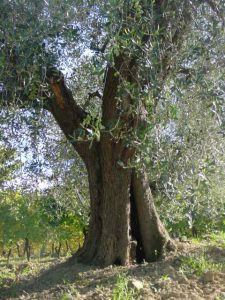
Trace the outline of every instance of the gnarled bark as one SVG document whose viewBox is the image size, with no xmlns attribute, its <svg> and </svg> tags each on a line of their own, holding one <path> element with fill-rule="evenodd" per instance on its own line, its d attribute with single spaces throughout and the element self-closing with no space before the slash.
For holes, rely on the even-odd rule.
<svg viewBox="0 0 225 300">
<path fill-rule="evenodd" d="M 149 184 L 147 174 L 145 173 L 138 173 L 133 171 L 132 177 L 131 194 L 134 198 L 135 206 L 135 211 L 137 215 L 137 222 L 140 236 L 138 237 L 143 248 L 143 253 L 145 261 L 153 261 L 162 256 L 163 252 L 167 250 L 175 250 L 175 245 L 171 240 L 165 228 L 161 222 L 157 213 L 155 207 Z"/>
<path fill-rule="evenodd" d="M 123 136 L 136 129 L 139 125 L 146 126 L 146 112 L 142 103 L 137 105 L 133 94 L 125 89 L 122 96 L 117 95 L 119 87 L 127 83 L 140 90 L 137 80 L 138 76 L 137 71 L 138 65 L 136 56 L 127 56 L 122 52 L 114 58 L 114 64 L 109 65 L 106 71 L 102 99 L 102 123 L 105 129 L 101 133 L 100 140 L 89 142 L 84 132 L 84 138 L 81 142 L 76 140 L 77 132 L 84 129 L 81 124 L 88 114 L 82 108 L 77 105 L 70 92 L 66 86 L 62 75 L 49 72 L 48 80 L 55 97 L 50 103 L 50 110 L 66 136 L 83 160 L 87 168 L 90 192 L 91 210 L 89 229 L 83 246 L 76 255 L 79 261 L 86 263 L 91 263 L 105 266 L 112 264 L 125 265 L 135 260 L 138 262 L 155 260 L 162 256 L 164 250 L 173 250 L 175 246 L 169 237 L 156 212 L 146 174 L 138 174 L 131 168 L 124 168 L 120 165 L 126 165 L 128 161 L 132 159 L 135 153 L 135 148 L 126 145 Z M 161 6 L 164 1 L 156 1 L 156 12 L 162 19 Z M 115 134 L 111 129 L 116 123 L 119 125 Z M 131 112 L 130 106 L 136 107 L 136 111 Z M 149 37 L 143 37 L 143 44 L 147 41 Z M 159 24 L 156 17 L 157 29 Z"/>
<path fill-rule="evenodd" d="M 81 128 L 81 124 L 87 114 L 76 103 L 73 98 L 71 93 L 65 85 L 62 75 L 60 78 L 50 78 L 49 82 L 55 95 L 55 101 L 51 101 L 51 111 L 56 120 L 68 139 L 85 163 L 88 173 L 89 187 L 90 191 L 91 211 L 89 229 L 83 246 L 76 255 L 79 261 L 86 263 L 90 263 L 105 266 L 112 264 L 125 265 L 135 261 L 140 262 L 144 260 L 149 261 L 155 260 L 162 256 L 164 250 L 175 248 L 160 220 L 156 212 L 147 178 L 145 174 L 138 174 L 130 168 L 124 168 L 119 164 L 122 160 L 124 164 L 133 157 L 135 150 L 131 148 L 127 148 L 123 140 L 119 138 L 115 138 L 107 131 L 101 133 L 100 141 L 92 141 L 91 145 L 87 138 L 81 141 L 76 141 L 76 132 Z M 118 82 L 114 77 L 115 70 L 111 68 L 108 74 L 108 78 L 106 82 L 109 86 L 107 91 L 103 93 L 103 121 L 106 127 L 118 114 L 116 103 L 116 93 Z M 135 119 L 130 117 L 124 108 L 125 113 L 121 115 L 123 129 L 125 130 L 129 127 L 136 126 L 146 118 L 142 113 Z M 123 76 L 132 80 L 129 76 L 129 72 L 121 65 L 120 67 L 123 71 Z M 123 104 L 126 106 L 133 101 L 128 94 Z M 121 57 L 116 66 L 124 63 Z M 115 86 L 113 92 L 112 81 Z"/>
<path fill-rule="evenodd" d="M 153 261 L 161 257 L 165 250 L 173 250 L 175 247 L 168 234 L 160 221 L 155 209 L 146 174 L 136 174 L 134 169 L 125 169 L 118 165 L 118 157 L 121 151 L 122 145 L 114 141 L 107 135 L 95 146 L 97 151 L 93 149 L 94 157 L 89 156 L 90 160 L 86 164 L 88 172 L 91 203 L 91 213 L 89 229 L 83 248 L 79 250 L 76 256 L 80 262 L 89 263 L 105 266 L 112 264 L 125 265 L 135 261 L 140 262 L 144 260 L 149 261 Z"/>
</svg>

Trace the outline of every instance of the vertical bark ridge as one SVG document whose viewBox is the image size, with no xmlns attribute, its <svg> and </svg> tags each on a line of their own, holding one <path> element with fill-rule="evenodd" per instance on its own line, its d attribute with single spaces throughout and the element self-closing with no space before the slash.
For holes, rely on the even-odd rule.
<svg viewBox="0 0 225 300">
<path fill-rule="evenodd" d="M 62 77 L 58 80 L 50 80 L 50 84 L 55 95 L 56 99 L 51 104 L 51 111 L 62 130 L 75 149 L 83 160 L 87 168 L 90 193 L 90 200 L 91 212 L 88 232 L 82 249 L 77 252 L 78 261 L 104 266 L 112 264 L 124 265 L 129 264 L 134 257 L 139 262 L 143 260 L 151 261 L 155 260 L 162 255 L 163 251 L 168 245 L 172 248 L 173 245 L 156 212 L 146 175 L 141 174 L 139 177 L 132 169 L 120 167 L 118 163 L 121 159 L 126 160 L 133 156 L 134 153 L 125 147 L 122 140 L 114 139 L 108 132 L 102 132 L 100 142 L 95 141 L 91 144 L 89 140 L 77 141 L 73 137 L 77 130 L 81 129 L 82 122 L 87 115 L 75 102 L 70 91 L 66 87 Z M 103 121 L 107 123 L 111 121 L 116 115 L 116 94 L 119 81 L 116 79 L 114 71 L 110 68 L 106 84 L 107 88 L 103 96 Z M 121 68 L 123 60 L 117 62 Z M 122 70 L 125 74 L 127 79 L 126 70 Z M 112 100 L 113 107 L 109 106 Z M 129 96 L 126 101 L 131 101 Z M 111 81 L 113 88 L 109 86 Z M 128 122 L 126 118 L 124 125 Z"/>
<path fill-rule="evenodd" d="M 94 145 L 93 151 L 86 159 L 86 165 L 88 170 L 91 204 L 91 214 L 89 228 L 86 240 L 83 247 L 77 252 L 78 261 L 103 266 L 114 264 L 119 265 L 127 265 L 135 261 L 139 263 L 144 260 L 149 261 L 154 261 L 161 257 L 165 250 L 174 250 L 175 247 L 163 225 L 160 221 L 154 205 L 146 174 L 138 174 L 133 170 L 120 167 L 117 163 L 119 155 L 123 149 L 122 144 L 114 142 L 108 134 L 102 136 L 101 142 Z"/>
<path fill-rule="evenodd" d="M 91 151 L 82 154 L 88 172 L 88 176 L 90 195 L 90 218 L 88 230 L 87 235 L 85 239 L 83 247 L 76 253 L 75 257 L 77 257 L 79 261 L 89 263 L 93 263 L 95 259 L 100 241 L 102 233 L 102 220 L 101 216 L 102 194 L 102 180 L 100 160 L 99 151 L 99 143 L 93 143 Z M 77 148 L 75 144 L 75 149 Z"/>
<path fill-rule="evenodd" d="M 170 238 L 166 230 L 160 220 L 156 211 L 148 182 L 147 173 L 138 174 L 134 171 L 132 175 L 132 186 L 134 194 L 135 199 L 135 203 L 137 211 L 140 234 L 143 247 L 144 257 L 146 261 L 154 261 L 161 257 L 164 254 L 165 250 L 175 250 L 176 246 L 175 245 Z"/>
<path fill-rule="evenodd" d="M 120 143 L 116 143 L 112 140 L 110 135 L 107 134 L 102 137 L 101 143 L 97 144 L 90 155 L 86 159 L 86 165 L 88 170 L 91 204 L 91 212 L 89 228 L 84 246 L 77 252 L 78 261 L 97 265 L 106 266 L 111 264 L 126 265 L 129 263 L 129 247 L 130 237 L 129 233 L 130 225 L 130 192 L 131 170 L 120 167 L 117 162 L 123 147 Z"/>
<path fill-rule="evenodd" d="M 102 181 L 102 226 L 102 234 L 99 249 L 96 257 L 97 261 L 101 261 L 103 265 L 116 264 L 124 265 L 128 263 L 128 248 L 127 246 L 129 242 L 129 215 L 130 211 L 129 194 L 130 170 L 121 168 L 117 163 L 122 147 L 120 143 L 115 143 L 109 134 L 102 135 L 101 146 L 101 159 Z"/>
<path fill-rule="evenodd" d="M 131 262 L 136 261 L 137 263 L 141 263 L 145 259 L 144 254 L 142 240 L 141 231 L 140 233 L 140 228 L 137 211 L 137 207 L 135 201 L 135 197 L 133 188 L 132 179 L 131 178 L 130 191 L 130 201 L 131 205 L 130 218 L 130 230 L 131 244 L 131 248 L 136 248 L 134 249 L 130 249 L 131 253 L 130 254 L 130 258 Z"/>
</svg>

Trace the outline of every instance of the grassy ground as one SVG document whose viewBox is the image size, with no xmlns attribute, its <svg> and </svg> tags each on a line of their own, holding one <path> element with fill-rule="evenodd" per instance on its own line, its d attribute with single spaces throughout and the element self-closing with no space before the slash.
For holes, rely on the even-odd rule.
<svg viewBox="0 0 225 300">
<path fill-rule="evenodd" d="M 0 260 L 0 299 L 56 299 L 60 300 L 79 299 L 109 299 L 118 300 L 141 299 L 192 299 L 204 299 L 225 300 L 225 234 L 217 234 L 209 237 L 202 241 L 194 240 L 187 242 L 178 242 L 178 251 L 172 255 L 159 262 L 151 263 L 145 263 L 141 265 L 134 265 L 127 267 L 117 267 L 111 266 L 104 269 L 100 269 L 93 267 L 79 264 L 74 261 L 66 259 L 50 259 L 34 260 L 28 263 L 26 261 L 14 260 L 8 265 L 4 259 Z"/>
</svg>

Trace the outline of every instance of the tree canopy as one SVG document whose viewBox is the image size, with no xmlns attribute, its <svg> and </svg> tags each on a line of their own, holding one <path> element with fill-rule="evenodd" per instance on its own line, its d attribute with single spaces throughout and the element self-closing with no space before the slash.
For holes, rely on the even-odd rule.
<svg viewBox="0 0 225 300">
<path fill-rule="evenodd" d="M 79 254 L 86 260 L 106 265 L 111 263 L 125 264 L 132 259 L 131 249 L 134 241 L 137 260 L 152 260 L 159 257 L 167 246 L 171 249 L 173 243 L 159 220 L 153 204 L 149 184 L 168 230 L 173 230 L 189 235 L 196 228 L 203 233 L 207 226 L 214 229 L 223 226 L 224 219 L 220 209 L 224 210 L 224 189 L 220 183 L 224 177 L 225 94 L 224 73 L 224 22 L 225 3 L 221 0 L 190 1 L 178 0 L 119 0 L 97 1 L 74 0 L 62 1 L 53 0 L 43 1 L 3 0 L 1 4 L 0 31 L 0 89 L 2 116 L 8 111 L 19 112 L 30 128 L 38 137 L 43 128 L 54 131 L 55 126 L 48 111 L 52 114 L 67 139 L 82 159 L 81 168 L 87 167 L 90 196 L 90 225 L 84 248 Z M 68 182 L 62 189 L 64 196 L 71 181 L 62 175 L 59 168 L 61 182 Z M 36 138 L 23 149 L 39 143 Z M 43 140 L 40 145 L 47 145 L 47 134 Z M 83 192 L 87 198 L 87 183 Z M 79 190 L 75 199 L 81 199 Z M 177 212 L 171 215 L 175 207 Z M 22 130 L 17 126 L 17 133 Z M 206 225 L 208 219 L 213 220 Z M 46 151 L 41 146 L 40 151 Z M 37 169 L 37 163 L 32 166 Z M 59 155 L 55 162 L 60 160 Z"/>
</svg>

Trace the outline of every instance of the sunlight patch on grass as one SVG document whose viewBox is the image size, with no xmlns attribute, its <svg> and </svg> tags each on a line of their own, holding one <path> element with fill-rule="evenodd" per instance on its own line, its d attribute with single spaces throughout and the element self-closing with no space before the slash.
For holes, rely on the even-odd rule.
<svg viewBox="0 0 225 300">
<path fill-rule="evenodd" d="M 180 268 L 184 273 L 189 274 L 194 274 L 198 276 L 200 276 L 205 272 L 210 270 L 213 271 L 221 271 L 221 270 L 223 266 L 221 263 L 214 262 L 204 255 L 199 255 L 201 256 L 184 256 L 180 257 L 181 262 L 181 266 Z"/>
</svg>

